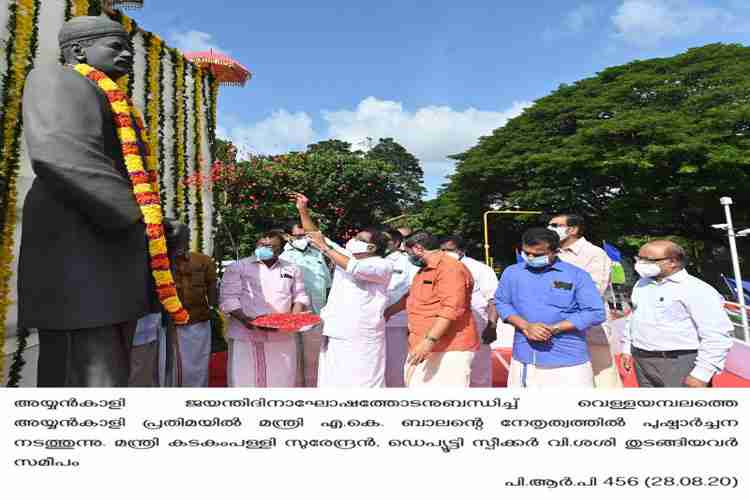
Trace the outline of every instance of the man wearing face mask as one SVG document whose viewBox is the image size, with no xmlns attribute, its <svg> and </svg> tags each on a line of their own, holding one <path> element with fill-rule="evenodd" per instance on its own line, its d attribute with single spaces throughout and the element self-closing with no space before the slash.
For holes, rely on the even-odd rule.
<svg viewBox="0 0 750 500">
<path fill-rule="evenodd" d="M 290 229 L 291 238 L 286 244 L 280 259 L 298 265 L 302 271 L 306 291 L 311 301 L 311 311 L 319 315 L 326 302 L 327 292 L 331 285 L 331 275 L 324 256 L 319 250 L 311 245 L 300 223 L 294 223 Z M 316 327 L 315 329 L 296 335 L 298 348 L 298 366 L 297 387 L 317 387 L 318 360 L 320 351 L 321 337 L 320 327 Z"/>
<path fill-rule="evenodd" d="M 258 240 L 254 256 L 240 260 L 227 268 L 221 282 L 220 307 L 230 318 L 228 327 L 229 349 L 228 384 L 232 387 L 294 387 L 297 379 L 297 345 L 293 335 L 268 331 L 249 325 L 258 316 L 274 313 L 301 313 L 310 306 L 310 300 L 305 290 L 302 270 L 296 265 L 279 259 L 285 242 L 283 231 L 273 230 L 267 232 Z"/>
<path fill-rule="evenodd" d="M 498 316 L 494 303 L 494 295 L 497 289 L 498 281 L 497 275 L 489 266 L 466 255 L 465 250 L 466 246 L 464 240 L 459 236 L 455 235 L 442 239 L 440 248 L 449 255 L 465 265 L 473 277 L 474 283 L 471 299 L 471 307 L 475 322 L 482 341 L 481 345 L 472 362 L 471 387 L 492 387 L 491 343 L 496 339 L 497 320 Z"/>
<path fill-rule="evenodd" d="M 531 228 L 522 235 L 522 255 L 524 262 L 507 267 L 503 273 L 495 297 L 496 308 L 501 318 L 516 328 L 508 383 L 508 387 L 593 387 L 593 375 L 585 335 L 586 330 L 605 321 L 606 317 L 603 301 L 587 271 L 558 259 L 559 237 L 553 232 L 544 228 Z"/>
<path fill-rule="evenodd" d="M 559 258 L 588 272 L 594 281 L 600 294 L 604 296 L 610 286 L 612 263 L 605 251 L 589 242 L 583 235 L 584 228 L 584 221 L 582 217 L 574 214 L 563 214 L 552 217 L 547 228 L 558 234 L 561 244 Z M 606 323 L 595 326 L 586 331 L 586 335 L 594 376 L 595 387 L 609 389 L 622 387 L 613 352 L 609 343 L 609 327 Z"/>
<path fill-rule="evenodd" d="M 383 258 L 386 248 L 386 240 L 381 231 L 375 228 L 365 229 L 349 240 L 344 248 L 324 237 L 311 217 L 308 207 L 308 199 L 300 193 L 294 193 L 292 197 L 300 216 L 303 227 L 311 241 L 336 266 L 330 294 L 321 314 L 323 322 L 323 338 L 319 363 L 318 386 L 331 388 L 354 387 L 365 387 L 372 388 L 385 386 L 385 325 L 384 312 L 388 297 L 387 290 L 393 271 L 392 263 Z"/>
<path fill-rule="evenodd" d="M 385 377 L 386 387 L 404 387 L 404 367 L 408 351 L 408 318 L 405 310 L 388 318 L 386 325 L 386 373 Z M 395 304 L 408 294 L 414 278 L 420 269 L 410 262 L 408 254 L 402 250 L 403 244 L 403 237 L 401 231 L 392 229 L 385 232 L 389 237 L 386 259 L 393 264 L 393 274 L 388 286 L 388 306 Z"/>
<path fill-rule="evenodd" d="M 623 367 L 627 372 L 634 368 L 640 387 L 684 387 L 701 388 L 709 386 L 713 375 L 722 370 L 728 353 L 733 344 L 732 337 L 733 327 L 723 308 L 723 299 L 713 287 L 685 271 L 686 253 L 680 246 L 670 241 L 656 240 L 645 244 L 639 251 L 635 266 L 636 271 L 641 277 L 634 287 L 631 298 L 633 309 L 624 335 L 622 361 Z"/>
<path fill-rule="evenodd" d="M 405 383 L 407 387 L 469 387 L 472 361 L 480 345 L 479 337 L 471 309 L 471 296 L 474 284 L 471 274 L 464 265 L 440 250 L 438 238 L 424 231 L 417 231 L 405 241 L 406 250 L 412 263 L 421 269 L 412 282 L 408 296 L 388 308 L 385 317 L 389 317 L 406 308 L 409 326 L 409 351 L 405 367 Z"/>
</svg>

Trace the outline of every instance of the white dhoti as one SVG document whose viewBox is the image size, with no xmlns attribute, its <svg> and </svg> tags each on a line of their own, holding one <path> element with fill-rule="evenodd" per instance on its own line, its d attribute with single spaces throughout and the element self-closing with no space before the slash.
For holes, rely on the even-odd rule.
<svg viewBox="0 0 750 500">
<path fill-rule="evenodd" d="M 592 367 L 590 362 L 572 366 L 560 367 L 541 367 L 530 364 L 524 364 L 512 358 L 508 379 L 508 388 L 545 388 L 549 387 L 562 388 L 593 388 L 594 384 Z"/>
<path fill-rule="evenodd" d="M 405 387 L 404 376 L 404 367 L 408 351 L 408 327 L 387 327 L 385 339 L 386 345 L 386 352 L 385 383 L 386 387 L 394 387 L 401 388 Z"/>
<path fill-rule="evenodd" d="M 296 384 L 297 387 L 317 387 L 318 383 L 318 368 L 322 338 L 321 327 L 318 326 L 313 329 L 295 335 L 298 354 Z"/>
<path fill-rule="evenodd" d="M 425 361 L 416 366 L 404 365 L 406 386 L 410 388 L 421 387 L 469 387 L 471 376 L 471 366 L 475 353 L 471 351 L 451 351 L 447 352 L 432 352 Z"/>
<path fill-rule="evenodd" d="M 182 373 L 182 387 L 208 387 L 209 365 L 211 350 L 211 325 L 209 321 L 189 325 L 177 326 L 177 336 L 179 344 Z"/>
<path fill-rule="evenodd" d="M 487 388 L 492 386 L 492 350 L 489 344 L 481 344 L 478 351 L 476 352 L 471 365 L 471 370 L 470 387 Z"/>
<path fill-rule="evenodd" d="M 340 338 L 324 336 L 322 342 L 319 362 L 318 387 L 325 388 L 351 388 L 355 387 L 368 388 L 376 388 L 385 387 L 385 333 L 366 337 Z"/>
<path fill-rule="evenodd" d="M 610 333 L 609 327 L 606 323 L 587 330 L 587 343 L 591 359 L 595 387 L 605 389 L 622 388 L 623 386 L 617 367 L 610 343 L 612 337 Z"/>
<path fill-rule="evenodd" d="M 297 347 L 294 335 L 269 333 L 269 340 L 262 341 L 262 335 L 257 337 L 253 340 L 230 339 L 228 354 L 228 387 L 294 387 L 297 371 Z"/>
</svg>

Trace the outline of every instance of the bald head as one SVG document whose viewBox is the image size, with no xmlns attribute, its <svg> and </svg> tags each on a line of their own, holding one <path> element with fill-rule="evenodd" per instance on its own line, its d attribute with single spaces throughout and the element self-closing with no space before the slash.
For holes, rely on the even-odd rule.
<svg viewBox="0 0 750 500">
<path fill-rule="evenodd" d="M 666 278 L 684 269 L 686 262 L 686 254 L 683 248 L 674 242 L 667 240 L 653 240 L 642 246 L 638 254 L 639 260 L 658 265 L 661 271 L 657 278 Z"/>
<path fill-rule="evenodd" d="M 682 265 L 684 265 L 686 254 L 682 247 L 672 241 L 666 240 L 653 240 L 643 246 L 641 250 L 658 255 L 659 258 L 665 258 L 672 259 L 678 262 Z"/>
</svg>

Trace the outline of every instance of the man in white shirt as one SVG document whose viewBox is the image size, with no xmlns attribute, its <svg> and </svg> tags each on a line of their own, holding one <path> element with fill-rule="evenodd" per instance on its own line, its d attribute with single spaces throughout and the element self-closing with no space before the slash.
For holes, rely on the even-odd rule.
<svg viewBox="0 0 750 500">
<path fill-rule="evenodd" d="M 623 340 L 622 367 L 629 372 L 634 366 L 639 387 L 686 387 L 700 388 L 709 386 L 713 375 L 723 369 L 728 352 L 733 344 L 731 334 L 733 327 L 723 308 L 723 299 L 713 287 L 688 273 L 685 269 L 686 254 L 682 248 L 673 242 L 662 240 L 655 240 L 641 247 L 634 267 L 641 277 L 634 287 L 631 298 L 633 309 Z"/>
<path fill-rule="evenodd" d="M 481 262 L 465 255 L 466 246 L 462 237 L 455 235 L 441 239 L 441 250 L 460 261 L 469 271 L 474 281 L 471 299 L 471 307 L 477 330 L 481 338 L 481 345 L 472 362 L 470 387 L 492 387 L 492 353 L 490 345 L 496 338 L 496 332 L 498 315 L 494 303 L 494 296 L 498 286 L 498 279 L 493 269 Z"/>
<path fill-rule="evenodd" d="M 588 272 L 603 298 L 610 286 L 612 263 L 604 250 L 586 240 L 583 234 L 584 230 L 584 221 L 582 217 L 574 214 L 563 214 L 552 217 L 547 228 L 558 234 L 561 242 L 559 258 Z M 618 372 L 613 350 L 610 345 L 609 326 L 605 323 L 591 328 L 586 332 L 586 338 L 591 360 L 595 387 L 609 389 L 622 387 L 622 383 Z"/>
<path fill-rule="evenodd" d="M 325 388 L 360 387 L 376 388 L 385 386 L 385 324 L 384 313 L 388 298 L 387 289 L 393 273 L 393 265 L 383 257 L 386 247 L 386 239 L 378 229 L 365 229 L 347 242 L 345 249 L 324 237 L 319 231 L 308 210 L 308 198 L 296 192 L 293 196 L 304 229 L 310 240 L 336 267 L 328 300 L 321 313 L 323 324 L 323 340 L 319 362 L 318 387 Z"/>
<path fill-rule="evenodd" d="M 405 387 L 404 368 L 408 352 L 408 319 L 406 309 L 387 319 L 386 328 L 386 368 L 385 379 L 386 387 Z M 393 265 L 393 274 L 388 286 L 388 298 L 387 307 L 395 304 L 408 294 L 415 275 L 419 272 L 419 268 L 411 263 L 407 253 L 402 250 L 403 236 L 400 231 L 391 229 L 385 233 L 389 238 L 386 259 Z"/>
</svg>

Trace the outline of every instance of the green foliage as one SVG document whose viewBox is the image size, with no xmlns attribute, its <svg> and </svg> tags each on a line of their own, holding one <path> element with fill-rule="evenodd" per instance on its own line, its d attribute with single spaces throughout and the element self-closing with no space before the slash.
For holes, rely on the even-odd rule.
<svg viewBox="0 0 750 500">
<path fill-rule="evenodd" d="M 348 152 L 320 149 L 311 153 L 294 153 L 272 157 L 260 156 L 235 163 L 215 163 L 212 173 L 212 184 L 221 222 L 215 236 L 216 258 L 224 260 L 234 259 L 233 239 L 241 257 L 251 254 L 260 233 L 269 229 L 280 228 L 298 220 L 296 210 L 289 198 L 291 191 L 299 191 L 310 197 L 312 210 L 316 219 L 328 236 L 340 240 L 346 239 L 359 229 L 378 223 L 399 213 L 399 193 L 396 181 L 398 174 L 392 165 Z M 234 153 L 230 143 L 219 141 L 219 158 L 231 159 Z"/>
<path fill-rule="evenodd" d="M 417 158 L 409 152 L 401 145 L 391 138 L 381 138 L 375 146 L 367 152 L 366 157 L 370 159 L 383 161 L 394 166 L 398 174 L 396 178 L 401 209 L 407 212 L 421 207 L 421 200 L 426 191 L 423 185 L 423 171 Z"/>
<path fill-rule="evenodd" d="M 469 237 L 481 242 L 481 214 L 491 206 L 507 209 L 541 210 L 546 213 L 575 212 L 585 215 L 590 223 L 590 239 L 597 241 L 604 239 L 630 248 L 631 253 L 637 242 L 663 235 L 681 238 L 699 262 L 713 246 L 722 246 L 725 235 L 710 226 L 724 220 L 718 198 L 729 195 L 734 199 L 736 225 L 746 228 L 750 223 L 750 100 L 750 48 L 737 45 L 712 44 L 669 58 L 633 62 L 627 65 L 605 69 L 594 77 L 561 87 L 459 156 L 456 171 L 433 204 L 426 206 L 422 213 L 427 227 L 436 226 L 464 232 Z"/>
</svg>

